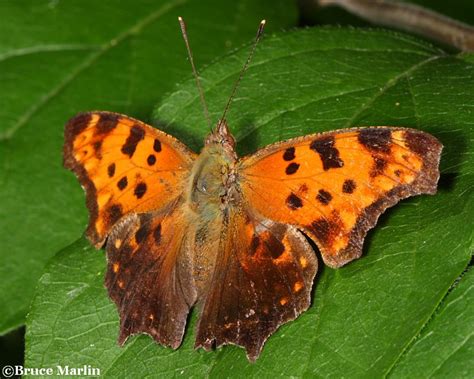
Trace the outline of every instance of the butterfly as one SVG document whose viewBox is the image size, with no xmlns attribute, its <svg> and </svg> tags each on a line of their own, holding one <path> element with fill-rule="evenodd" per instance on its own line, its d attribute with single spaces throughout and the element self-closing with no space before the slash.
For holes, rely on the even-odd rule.
<svg viewBox="0 0 474 379">
<path fill-rule="evenodd" d="M 108 263 L 105 281 L 110 297 L 116 304 L 120 315 L 119 343 L 123 344 L 132 334 L 147 333 L 160 344 L 176 349 L 181 345 L 188 315 L 194 306 L 198 311 L 195 346 L 209 350 L 229 343 L 245 347 L 249 361 L 256 361 L 267 338 L 281 325 L 294 319 L 309 307 L 311 288 L 319 264 L 308 238 L 316 243 L 325 264 L 336 269 L 361 256 L 364 237 L 385 209 L 410 196 L 435 193 L 439 174 L 438 168 L 442 146 L 436 138 L 422 131 L 399 127 L 364 127 L 312 134 L 269 145 L 249 156 L 237 157 L 235 141 L 223 116 L 208 136 L 200 153 L 196 154 L 177 139 L 136 119 L 112 112 L 88 112 L 76 115 L 65 126 L 64 165 L 75 173 L 84 188 L 90 217 L 86 235 L 96 248 L 105 247 Z M 189 57 L 197 80 L 191 53 L 188 46 Z M 180 19 L 187 46 L 184 24 Z"/>
</svg>

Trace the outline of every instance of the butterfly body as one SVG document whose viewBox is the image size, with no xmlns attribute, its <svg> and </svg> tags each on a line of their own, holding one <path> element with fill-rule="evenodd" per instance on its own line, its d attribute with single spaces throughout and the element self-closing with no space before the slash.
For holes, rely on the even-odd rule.
<svg viewBox="0 0 474 379">
<path fill-rule="evenodd" d="M 339 267 L 361 256 L 364 236 L 384 210 L 406 197 L 422 193 L 434 193 L 439 175 L 438 166 L 442 145 L 431 135 L 414 129 L 382 127 L 351 129 L 304 136 L 265 147 L 252 155 L 240 158 L 236 155 L 234 140 L 225 122 L 219 122 L 207 139 L 200 154 L 194 153 L 172 136 L 127 116 L 106 112 L 92 112 L 76 115 L 65 127 L 64 165 L 75 172 L 86 191 L 86 199 L 90 214 L 87 236 L 96 247 L 105 246 L 108 262 L 106 286 L 120 313 L 120 344 L 135 333 L 147 333 L 163 345 L 177 348 L 182 340 L 188 315 L 192 307 L 196 307 L 198 315 L 195 346 L 208 349 L 225 344 L 244 346 L 251 361 L 257 359 L 265 341 L 280 325 L 295 318 L 309 307 L 313 280 L 319 264 L 307 237 L 316 243 L 326 264 Z"/>
<path fill-rule="evenodd" d="M 211 133 L 206 140 L 205 145 L 195 162 L 191 172 L 189 192 L 188 198 L 192 207 L 205 218 L 215 213 L 226 211 L 228 207 L 233 205 L 237 200 L 235 197 L 237 189 L 236 177 L 235 172 L 237 160 L 237 156 L 234 149 L 235 143 L 225 123 L 219 123 L 215 132 Z"/>
<path fill-rule="evenodd" d="M 235 166 L 237 159 L 234 149 L 234 142 L 225 136 L 231 137 L 225 125 L 220 133 L 213 133 L 208 136 L 204 147 L 196 159 L 191 170 L 184 196 L 183 208 L 189 220 L 194 219 L 195 221 L 188 229 L 188 235 L 194 235 L 192 246 L 190 247 L 193 252 L 193 278 L 195 286 L 199 293 L 205 293 L 210 284 L 219 252 L 219 243 L 221 236 L 226 233 L 226 227 L 228 223 L 229 213 L 238 207 L 237 184 L 235 180 Z"/>
</svg>

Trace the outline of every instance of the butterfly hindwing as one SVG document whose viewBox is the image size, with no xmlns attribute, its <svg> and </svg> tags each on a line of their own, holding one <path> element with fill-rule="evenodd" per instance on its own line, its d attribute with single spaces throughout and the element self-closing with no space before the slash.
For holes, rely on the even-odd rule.
<svg viewBox="0 0 474 379">
<path fill-rule="evenodd" d="M 373 127 L 344 130 L 307 136 L 272 145 L 251 156 L 243 158 L 239 167 L 239 181 L 244 196 L 254 209 L 269 219 L 297 226 L 315 240 L 322 254 L 325 263 L 333 267 L 339 267 L 361 255 L 363 240 L 368 230 L 374 226 L 380 214 L 386 209 L 406 197 L 423 193 L 435 194 L 439 174 L 438 167 L 442 146 L 432 135 L 412 129 L 384 127 Z"/>
<path fill-rule="evenodd" d="M 79 114 L 69 121 L 65 129 L 64 162 L 65 166 L 75 172 L 86 191 L 86 198 L 90 216 L 87 236 L 96 247 L 101 246 L 112 227 L 123 217 L 133 212 L 138 213 L 160 208 L 178 197 L 183 191 L 183 184 L 193 162 L 195 155 L 176 139 L 144 123 L 126 116 L 109 112 L 91 112 Z"/>
<path fill-rule="evenodd" d="M 223 223 L 226 227 L 222 230 L 214 272 L 210 280 L 210 285 L 203 299 L 198 300 L 198 305 L 202 308 L 197 328 L 196 347 L 202 347 L 208 350 L 214 346 L 233 344 L 244 347 L 250 360 L 254 361 L 259 355 L 265 341 L 280 325 L 295 318 L 309 307 L 312 284 L 317 270 L 317 261 L 313 250 L 301 232 L 294 227 L 275 222 L 255 214 L 252 210 L 238 207 L 230 209 L 228 217 Z"/>
<path fill-rule="evenodd" d="M 192 224 L 183 210 L 182 202 L 178 200 L 159 211 L 138 215 L 134 214 L 126 217 L 115 226 L 106 243 L 108 266 L 106 277 L 106 286 L 112 300 L 116 303 L 120 316 L 120 330 L 119 343 L 123 344 L 130 335 L 138 333 L 147 333 L 160 343 L 176 349 L 181 343 L 189 311 L 196 299 L 196 292 L 192 275 L 192 251 L 189 247 L 193 234 Z"/>
</svg>

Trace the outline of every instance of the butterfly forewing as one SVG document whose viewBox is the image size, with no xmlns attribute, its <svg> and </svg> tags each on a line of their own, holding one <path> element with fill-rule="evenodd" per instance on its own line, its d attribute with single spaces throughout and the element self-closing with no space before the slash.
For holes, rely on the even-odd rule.
<svg viewBox="0 0 474 379">
<path fill-rule="evenodd" d="M 67 123 L 65 131 L 64 160 L 65 166 L 75 172 L 86 191 L 87 201 L 90 217 L 87 235 L 94 245 L 101 246 L 114 224 L 127 214 L 159 209 L 175 199 L 182 193 L 185 179 L 189 174 L 195 155 L 176 139 L 152 127 L 130 117 L 110 112 L 91 112 L 77 115 Z"/>
<path fill-rule="evenodd" d="M 435 193 L 439 175 L 438 167 L 442 145 L 431 135 L 417 130 L 385 127 L 374 127 L 344 130 L 303 137 L 272 145 L 242 160 L 239 167 L 239 181 L 244 196 L 257 212 L 273 220 L 298 226 L 316 241 L 326 264 L 338 267 L 360 256 L 362 251 L 362 243 L 367 231 L 374 226 L 380 214 L 388 207 L 409 196 L 424 193 Z"/>
</svg>

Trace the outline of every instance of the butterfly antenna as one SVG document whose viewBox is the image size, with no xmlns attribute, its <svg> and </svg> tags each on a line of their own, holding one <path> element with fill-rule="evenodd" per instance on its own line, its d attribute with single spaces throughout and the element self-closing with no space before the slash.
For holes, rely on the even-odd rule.
<svg viewBox="0 0 474 379">
<path fill-rule="evenodd" d="M 186 25 L 183 19 L 179 16 L 178 18 L 181 29 L 182 35 L 187 49 L 188 55 L 192 68 L 193 73 L 198 89 L 202 106 L 203 108 L 204 114 L 210 129 L 212 130 L 212 126 L 207 105 L 205 101 L 204 94 L 194 62 L 193 57 L 188 38 L 186 29 Z"/>
<path fill-rule="evenodd" d="M 235 83 L 230 96 L 226 105 L 222 116 L 220 120 L 224 121 L 228 110 L 233 99 L 237 89 L 242 79 L 244 74 L 248 68 L 250 62 L 254 54 L 257 45 L 263 33 L 266 22 L 266 20 L 262 20 L 259 25 L 254 43 L 247 59 L 240 73 L 239 77 Z"/>
</svg>

